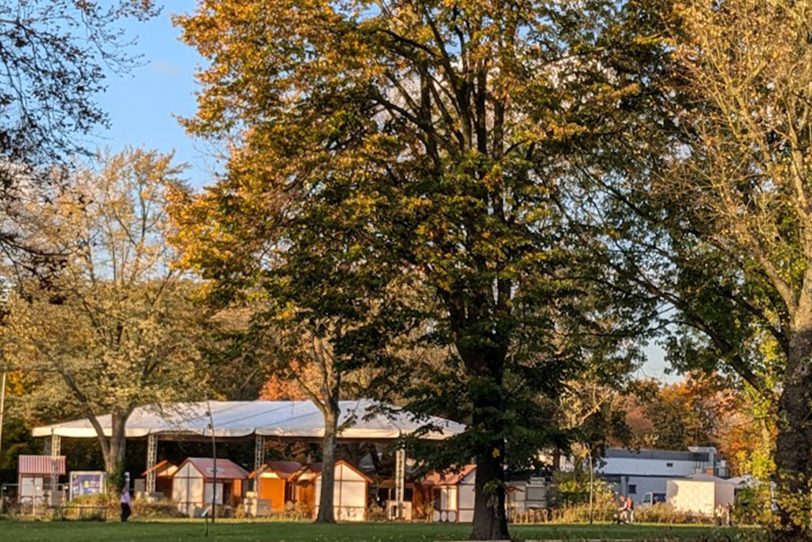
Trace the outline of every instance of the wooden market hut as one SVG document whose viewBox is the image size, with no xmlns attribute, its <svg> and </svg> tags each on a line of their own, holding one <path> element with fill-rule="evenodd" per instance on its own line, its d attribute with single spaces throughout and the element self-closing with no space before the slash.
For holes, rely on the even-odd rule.
<svg viewBox="0 0 812 542">
<path fill-rule="evenodd" d="M 344 460 L 338 460 L 335 466 L 334 507 L 335 519 L 341 521 L 365 521 L 367 517 L 368 485 L 373 481 L 362 472 Z M 315 508 L 314 512 L 317 516 L 321 489 L 321 472 L 315 477 Z"/>
<path fill-rule="evenodd" d="M 210 458 L 187 458 L 178 468 L 173 476 L 172 493 L 172 500 L 177 503 L 178 509 L 190 516 L 198 516 L 211 506 L 212 498 L 213 491 L 216 504 L 226 506 L 235 507 L 242 502 L 245 483 L 248 477 L 248 472 L 235 463 L 228 459 L 218 458 L 216 462 L 216 483 L 215 478 L 214 461 Z"/>
<path fill-rule="evenodd" d="M 179 467 L 167 460 L 162 460 L 150 469 L 148 469 L 141 474 L 141 478 L 145 478 L 151 471 L 155 474 L 155 489 L 156 493 L 160 493 L 167 498 L 172 496 L 173 481 L 173 477 L 178 468 Z"/>
<path fill-rule="evenodd" d="M 476 475 L 476 465 L 468 464 L 457 471 L 446 474 L 435 472 L 429 473 L 424 479 L 422 485 L 431 496 L 433 504 L 433 521 L 467 523 L 473 521 L 474 511 L 474 494 Z"/>
<path fill-rule="evenodd" d="M 316 507 L 315 480 L 321 473 L 322 467 L 322 463 L 311 463 L 302 466 L 299 470 L 291 475 L 288 480 L 292 487 L 294 504 L 297 511 L 308 517 L 315 517 L 314 512 Z"/>
<path fill-rule="evenodd" d="M 295 492 L 296 486 L 290 479 L 303 468 L 301 463 L 293 461 L 268 461 L 258 469 L 250 473 L 249 478 L 257 480 L 256 489 L 256 497 L 262 501 L 269 502 L 270 513 L 281 513 L 286 512 L 286 503 L 295 501 Z"/>
<path fill-rule="evenodd" d="M 367 517 L 367 510 L 368 488 L 372 480 L 358 469 L 343 460 L 338 460 L 335 467 L 334 504 L 334 511 L 336 520 L 343 521 L 365 521 Z M 322 463 L 313 463 L 304 467 L 290 478 L 295 485 L 296 506 L 307 511 L 312 518 L 318 516 L 318 504 L 320 499 L 322 467 Z"/>
<path fill-rule="evenodd" d="M 425 519 L 422 512 L 426 501 L 425 492 L 422 485 L 412 480 L 406 480 L 404 484 L 403 519 L 409 521 L 415 519 Z M 385 508 L 387 519 L 397 519 L 396 482 L 392 479 L 387 479 L 377 485 L 378 490 L 377 499 L 379 504 Z"/>
<path fill-rule="evenodd" d="M 29 504 L 35 507 L 60 504 L 61 499 L 58 486 L 58 477 L 66 475 L 66 456 L 53 457 L 49 455 L 30 455 L 20 454 L 18 458 L 18 502 L 22 504 Z M 51 484 L 56 481 L 56 485 Z"/>
<path fill-rule="evenodd" d="M 159 443 L 201 439 L 228 442 L 253 440 L 255 450 L 264 449 L 266 439 L 270 437 L 285 442 L 308 442 L 321 439 L 325 431 L 324 418 L 316 405 L 310 400 L 290 401 L 205 401 L 139 405 L 128 418 L 124 432 L 125 439 L 146 439 L 145 469 L 149 469 L 158 463 Z M 340 401 L 339 423 L 342 427 L 339 442 L 356 442 L 395 443 L 410 435 L 422 440 L 441 441 L 463 432 L 466 427 L 453 421 L 435 417 L 426 418 L 390 404 L 368 399 Z M 56 455 L 60 454 L 61 439 L 96 439 L 99 425 L 107 435 L 113 430 L 113 417 L 109 414 L 100 414 L 93 423 L 86 419 L 76 419 L 32 428 L 34 438 L 51 438 L 51 452 Z M 144 481 L 143 492 L 156 493 L 156 478 L 150 473 Z M 256 453 L 252 465 L 253 470 L 260 468 L 265 460 L 262 454 Z M 432 431 L 424 432 L 426 425 L 433 427 Z M 396 475 L 400 478 L 404 472 L 401 468 Z"/>
</svg>

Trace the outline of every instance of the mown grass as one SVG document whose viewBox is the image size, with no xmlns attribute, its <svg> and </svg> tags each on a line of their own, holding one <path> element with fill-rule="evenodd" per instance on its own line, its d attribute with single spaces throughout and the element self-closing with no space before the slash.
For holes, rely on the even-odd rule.
<svg viewBox="0 0 812 542">
<path fill-rule="evenodd" d="M 208 537 L 202 520 L 192 521 L 163 521 L 116 523 L 41 521 L 0 521 L 0 542 L 127 542 L 131 541 L 182 542 L 205 540 L 217 542 L 425 542 L 438 540 L 464 540 L 470 532 L 470 526 L 458 525 L 413 523 L 409 524 L 380 523 L 321 525 L 304 523 L 222 520 L 210 527 Z M 516 539 L 537 540 L 561 539 L 566 540 L 619 540 L 626 539 L 656 541 L 677 540 L 758 540 L 760 531 L 753 529 L 717 529 L 705 526 L 683 526 L 643 525 L 621 526 L 605 524 L 587 525 L 557 525 L 512 525 L 511 533 Z"/>
</svg>

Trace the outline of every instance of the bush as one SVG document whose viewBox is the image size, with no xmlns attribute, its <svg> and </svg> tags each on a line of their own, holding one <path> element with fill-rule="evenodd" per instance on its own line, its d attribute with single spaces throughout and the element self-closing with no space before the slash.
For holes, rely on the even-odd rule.
<svg viewBox="0 0 812 542">
<path fill-rule="evenodd" d="M 133 510 L 133 517 L 149 519 L 160 518 L 180 518 L 187 517 L 177 507 L 176 503 L 166 500 L 162 500 L 150 502 L 146 500 L 139 499 L 133 502 L 132 508 Z"/>
<path fill-rule="evenodd" d="M 658 503 L 650 506 L 638 507 L 635 511 L 635 521 L 652 523 L 691 524 L 712 523 L 712 518 L 697 513 L 675 510 L 670 504 L 664 503 Z"/>
<path fill-rule="evenodd" d="M 588 473 L 577 470 L 573 472 L 556 472 L 553 479 L 553 488 L 549 495 L 550 504 L 557 508 L 563 508 L 578 507 L 584 505 L 588 508 L 590 489 L 590 481 Z M 614 493 L 611 485 L 601 478 L 594 478 L 591 483 L 593 504 L 596 509 L 606 507 L 614 507 Z"/>
<path fill-rule="evenodd" d="M 384 521 L 388 519 L 385 507 L 378 506 L 377 504 L 370 504 L 367 511 L 367 521 Z"/>
<path fill-rule="evenodd" d="M 77 498 L 69 502 L 63 507 L 55 512 L 58 519 L 94 521 L 102 521 L 119 517 L 121 509 L 119 500 L 117 496 L 108 494 L 97 494 Z M 166 518 L 182 518 L 186 516 L 178 510 L 176 504 L 168 500 L 149 501 L 145 499 L 137 499 L 132 501 L 132 517 L 149 519 Z M 222 515 L 222 511 L 218 509 L 219 515 Z"/>
<path fill-rule="evenodd" d="M 733 509 L 733 521 L 737 524 L 747 524 L 770 525 L 773 520 L 772 513 L 772 498 L 770 484 L 769 482 L 763 482 L 751 487 L 747 487 L 740 489 L 736 492 L 736 503 Z"/>
<path fill-rule="evenodd" d="M 589 521 L 590 517 L 589 504 L 578 504 L 543 510 L 534 510 L 512 514 L 511 523 L 584 523 Z M 635 508 L 635 522 L 646 523 L 681 524 L 705 524 L 712 523 L 713 518 L 689 512 L 674 510 L 672 506 L 664 503 L 660 503 L 652 506 L 640 507 Z M 617 506 L 611 501 L 603 500 L 594 504 L 592 512 L 592 519 L 596 522 L 614 522 L 617 512 Z"/>
<path fill-rule="evenodd" d="M 88 495 L 79 497 L 68 502 L 62 507 L 53 511 L 57 519 L 81 520 L 86 521 L 104 521 L 109 517 L 114 517 L 121 511 L 117 500 L 107 493 L 99 493 L 101 494 Z"/>
<path fill-rule="evenodd" d="M 588 522 L 590 517 L 590 508 L 588 503 L 569 506 L 551 510 L 550 517 L 551 522 L 572 523 L 579 523 Z M 592 514 L 593 521 L 604 522 L 611 522 L 614 518 L 617 512 L 617 508 L 613 503 L 597 502 L 593 505 Z"/>
</svg>

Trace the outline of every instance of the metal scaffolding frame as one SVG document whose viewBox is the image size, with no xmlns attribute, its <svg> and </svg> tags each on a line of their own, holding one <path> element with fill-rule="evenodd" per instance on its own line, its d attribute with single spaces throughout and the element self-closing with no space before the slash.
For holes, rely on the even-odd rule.
<svg viewBox="0 0 812 542">
<path fill-rule="evenodd" d="M 406 462 L 406 452 L 404 447 L 400 446 L 396 449 L 395 456 L 395 486 L 397 513 L 397 519 L 404 519 L 405 472 Z"/>
<path fill-rule="evenodd" d="M 50 485 L 50 506 L 58 506 L 59 504 L 58 498 L 59 472 L 58 468 L 59 462 L 59 457 L 61 453 L 61 436 L 52 433 L 50 440 L 50 452 L 51 462 Z"/>
<path fill-rule="evenodd" d="M 156 434 L 149 434 L 147 437 L 147 451 L 146 468 L 147 472 L 146 477 L 146 487 L 145 487 L 147 495 L 153 495 L 156 491 L 156 473 L 154 468 L 157 463 L 158 438 Z"/>
<path fill-rule="evenodd" d="M 265 457 L 265 449 L 266 445 L 264 436 L 256 434 L 255 437 L 254 462 L 254 472 L 258 472 L 264 463 Z M 258 491 L 259 487 L 259 476 L 255 476 L 252 481 L 252 491 Z"/>
</svg>

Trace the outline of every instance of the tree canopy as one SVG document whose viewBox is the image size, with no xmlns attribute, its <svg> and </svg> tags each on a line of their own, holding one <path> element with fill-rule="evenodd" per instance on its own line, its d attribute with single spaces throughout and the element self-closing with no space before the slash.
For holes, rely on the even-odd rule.
<svg viewBox="0 0 812 542">
<path fill-rule="evenodd" d="M 638 280 L 671 309 L 670 359 L 682 361 L 679 367 L 733 372 L 777 407 L 776 475 L 781 539 L 794 540 L 809 536 L 810 501 L 800 496 L 810 490 L 810 388 L 809 353 L 812 348 L 812 251 L 810 228 L 810 96 L 809 5 L 795 2 L 754 2 L 731 0 L 716 4 L 696 1 L 677 3 L 667 16 L 672 29 L 673 63 L 667 77 L 673 91 L 668 112 L 675 128 L 658 140 L 662 145 L 650 173 L 629 178 L 637 192 L 628 198 L 639 203 L 634 212 L 645 218 L 639 250 L 656 255 L 654 265 L 639 265 Z"/>
<path fill-rule="evenodd" d="M 184 234 L 207 277 L 230 289 L 249 289 L 284 270 L 286 292 L 299 291 L 312 322 L 324 316 L 356 317 L 380 306 L 375 323 L 358 329 L 404 333 L 423 325 L 420 340 L 450 346 L 442 372 L 434 372 L 441 398 L 414 391 L 411 406 L 449 406 L 470 429 L 460 440 L 457 459 L 476 457 L 478 468 L 473 538 L 506 538 L 504 466 L 508 451 L 518 462 L 550 437 L 538 396 L 556 396 L 562 382 L 590 363 L 628 367 L 636 351 L 628 336 L 652 309 L 612 284 L 623 262 L 614 262 L 593 213 L 602 206 L 592 177 L 608 175 L 623 148 L 616 135 L 628 133 L 647 94 L 646 66 L 657 58 L 656 40 L 639 39 L 649 23 L 636 17 L 635 6 L 604 2 L 574 5 L 538 2 L 283 2 L 204 1 L 194 15 L 177 18 L 186 39 L 210 62 L 199 75 L 202 85 L 197 116 L 184 122 L 192 134 L 225 139 L 232 145 L 227 175 L 191 205 Z M 425 294 L 413 305 L 401 294 L 404 289 Z M 348 350 L 369 343 L 356 335 Z M 391 368 L 385 355 L 373 362 Z"/>
<path fill-rule="evenodd" d="M 166 241 L 171 229 L 167 214 L 167 201 L 175 191 L 186 190 L 179 178 L 180 168 L 172 163 L 172 156 L 131 148 L 117 155 L 102 155 L 96 167 L 90 166 L 77 174 L 69 191 L 55 190 L 51 199 L 29 210 L 30 215 L 39 218 L 27 233 L 29 243 L 56 255 L 58 264 L 46 281 L 32 278 L 13 286 L 2 328 L 3 368 L 36 375 L 30 393 L 32 403 L 67 406 L 87 417 L 96 430 L 108 472 L 116 475 L 125 454 L 124 424 L 136 406 L 195 397 L 206 381 L 198 370 L 206 312 L 195 301 L 198 288 L 173 266 L 173 254 Z M 99 422 L 99 415 L 112 414 L 113 435 L 105 435 Z"/>
<path fill-rule="evenodd" d="M 73 162 L 80 157 L 90 156 L 95 145 L 89 142 L 96 129 L 107 124 L 107 115 L 96 102 L 97 95 L 105 89 L 104 80 L 109 72 L 125 72 L 137 63 L 129 47 L 133 39 L 125 35 L 119 23 L 126 18 L 148 19 L 160 11 L 151 0 L 119 0 L 104 2 L 81 0 L 26 0 L 0 3 L 0 179 L 0 250 L 4 256 L 32 269 L 39 267 L 50 256 L 26 244 L 23 231 L 27 217 L 20 212 L 27 200 L 42 195 L 37 193 L 43 185 L 66 181 Z"/>
</svg>

